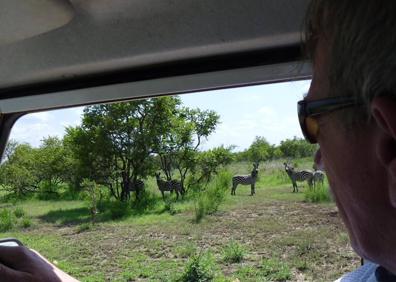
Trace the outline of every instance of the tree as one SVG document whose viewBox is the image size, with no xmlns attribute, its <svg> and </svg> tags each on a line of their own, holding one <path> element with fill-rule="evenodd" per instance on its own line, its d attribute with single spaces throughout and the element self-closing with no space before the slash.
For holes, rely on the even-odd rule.
<svg viewBox="0 0 396 282">
<path fill-rule="evenodd" d="M 168 116 L 174 112 L 179 99 L 175 97 L 164 97 L 162 98 L 141 100 L 124 103 L 97 105 L 85 108 L 81 126 L 67 129 L 66 139 L 75 156 L 79 158 L 78 162 L 80 179 L 87 178 L 108 186 L 113 196 L 123 201 L 127 199 L 129 189 L 138 179 L 147 177 L 153 170 L 153 161 L 154 145 L 162 131 L 167 128 Z"/>
<path fill-rule="evenodd" d="M 317 150 L 317 146 L 312 144 L 310 144 L 303 139 L 302 139 L 295 137 L 292 139 L 288 139 L 281 141 L 279 148 L 281 151 L 284 157 L 293 158 L 309 157 L 313 156 L 316 150 Z"/>
<path fill-rule="evenodd" d="M 177 170 L 179 174 L 181 184 L 183 190 L 188 190 L 188 187 L 185 187 L 185 180 L 188 172 L 194 170 L 197 163 L 197 153 L 199 152 L 199 148 L 203 140 L 213 133 L 219 121 L 219 115 L 213 111 L 203 111 L 199 109 L 179 108 L 169 121 L 169 126 L 167 130 L 163 131 L 163 135 L 161 137 L 161 142 L 157 142 L 156 146 L 161 162 L 161 167 L 170 181 L 173 168 Z"/>
<path fill-rule="evenodd" d="M 59 184 L 66 180 L 66 176 L 70 168 L 68 156 L 61 140 L 57 137 L 53 137 L 49 136 L 49 137 L 43 139 L 41 144 L 39 148 L 35 149 L 35 153 L 36 157 L 34 162 L 35 162 L 34 172 L 37 180 L 36 186 L 40 186 L 42 188 L 42 192 L 49 193 L 55 193 L 57 188 Z"/>
<path fill-rule="evenodd" d="M 269 159 L 271 155 L 271 146 L 264 137 L 256 136 L 255 139 L 248 149 L 247 151 L 247 155 L 250 161 L 258 163 Z"/>
<path fill-rule="evenodd" d="M 202 183 L 206 184 L 209 183 L 213 175 L 217 175 L 220 168 L 230 163 L 234 160 L 232 152 L 231 152 L 234 148 L 234 146 L 227 147 L 221 146 L 207 151 L 201 152 L 198 154 L 196 167 L 194 173 L 194 178 L 191 182 L 195 184 Z"/>
<path fill-rule="evenodd" d="M 19 144 L 15 146 L 12 154 L 8 156 L 6 160 L 2 163 L 1 168 L 1 181 L 5 189 L 10 192 L 14 194 L 17 198 L 24 196 L 30 192 L 36 191 L 38 178 L 35 173 L 35 160 L 37 155 L 34 148 L 27 144 Z"/>
</svg>

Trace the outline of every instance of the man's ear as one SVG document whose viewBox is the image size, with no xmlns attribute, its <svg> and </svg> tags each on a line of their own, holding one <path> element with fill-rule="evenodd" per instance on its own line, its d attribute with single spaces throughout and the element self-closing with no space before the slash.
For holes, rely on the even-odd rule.
<svg viewBox="0 0 396 282">
<path fill-rule="evenodd" d="M 396 182 L 396 101 L 389 97 L 375 97 L 371 104 L 371 113 L 378 128 L 376 142 L 376 154 L 379 160 L 386 170 L 394 185 Z M 396 187 L 392 187 L 390 194 L 392 205 L 396 207 Z"/>
</svg>

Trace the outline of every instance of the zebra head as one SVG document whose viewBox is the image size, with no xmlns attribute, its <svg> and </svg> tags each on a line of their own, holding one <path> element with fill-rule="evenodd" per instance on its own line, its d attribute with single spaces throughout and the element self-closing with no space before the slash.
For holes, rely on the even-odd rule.
<svg viewBox="0 0 396 282">
<path fill-rule="evenodd" d="M 293 167 L 285 162 L 284 163 L 285 170 L 288 174 L 293 173 L 294 169 Z"/>
</svg>

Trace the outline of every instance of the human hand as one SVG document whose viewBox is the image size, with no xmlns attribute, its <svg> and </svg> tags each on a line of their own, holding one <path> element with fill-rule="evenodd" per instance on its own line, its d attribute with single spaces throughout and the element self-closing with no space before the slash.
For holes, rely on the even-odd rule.
<svg viewBox="0 0 396 282">
<path fill-rule="evenodd" d="M 8 282 L 9 281 L 17 281 L 24 282 L 22 281 L 37 282 L 79 282 L 77 280 L 60 270 L 37 252 L 29 249 L 23 246 L 13 247 L 0 246 L 0 281 Z"/>
</svg>

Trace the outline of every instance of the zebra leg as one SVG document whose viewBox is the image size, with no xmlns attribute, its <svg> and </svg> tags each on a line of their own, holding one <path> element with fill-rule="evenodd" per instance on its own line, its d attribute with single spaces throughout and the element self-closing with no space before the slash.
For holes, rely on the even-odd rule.
<svg viewBox="0 0 396 282">
<path fill-rule="evenodd" d="M 180 199 L 179 198 L 179 192 L 176 190 L 175 189 L 176 195 L 176 200 Z"/>
<path fill-rule="evenodd" d="M 164 191 L 162 189 L 161 192 L 163 200 L 165 200 Z"/>
<path fill-rule="evenodd" d="M 255 186 L 252 182 L 251 187 L 251 195 L 252 197 L 255 193 Z"/>
</svg>

